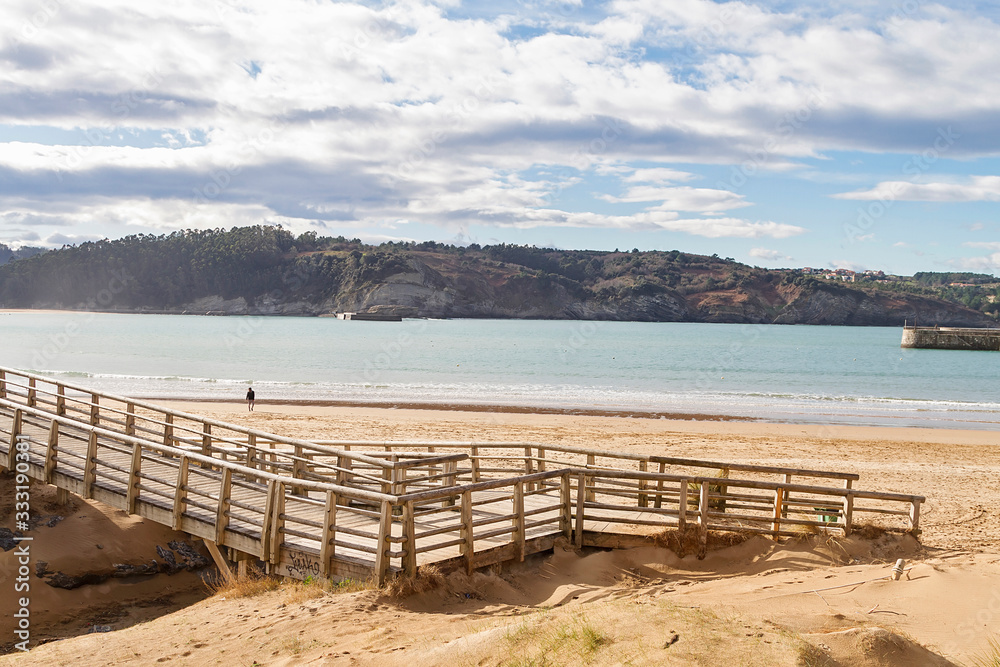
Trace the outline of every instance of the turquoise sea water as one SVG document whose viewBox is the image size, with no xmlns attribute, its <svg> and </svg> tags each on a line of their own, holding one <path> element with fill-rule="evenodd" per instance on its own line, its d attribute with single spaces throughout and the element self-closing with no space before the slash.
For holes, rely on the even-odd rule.
<svg viewBox="0 0 1000 667">
<path fill-rule="evenodd" d="M 210 317 L 39 312 L 0 314 L 0 365 L 31 370 L 101 390 L 138 397 L 241 398 L 252 381 L 259 400 L 276 399 L 393 402 L 466 403 L 729 415 L 773 420 L 1000 429 L 1000 395 L 996 389 L 1000 352 L 901 350 L 899 328 L 488 320 L 409 320 L 399 323 L 344 321 L 328 318 Z"/>
</svg>

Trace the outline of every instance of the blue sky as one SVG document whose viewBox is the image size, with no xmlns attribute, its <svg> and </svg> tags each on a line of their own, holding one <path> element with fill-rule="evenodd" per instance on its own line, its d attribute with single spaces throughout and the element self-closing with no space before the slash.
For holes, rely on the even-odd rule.
<svg viewBox="0 0 1000 667">
<path fill-rule="evenodd" d="M 675 249 L 731 257 L 754 265 L 868 268 L 895 272 L 969 270 L 1000 274 L 1000 12 L 991 2 L 850 1 L 828 3 L 625 0 L 598 2 L 532 0 L 363 2 L 228 0 L 11 2 L 0 7 L 0 243 L 54 247 L 98 238 L 266 223 L 371 241 L 509 242 L 578 249 Z"/>
</svg>

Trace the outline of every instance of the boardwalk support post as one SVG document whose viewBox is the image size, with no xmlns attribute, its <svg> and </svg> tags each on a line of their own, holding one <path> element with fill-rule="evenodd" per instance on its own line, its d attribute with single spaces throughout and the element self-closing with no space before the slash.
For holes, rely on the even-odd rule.
<svg viewBox="0 0 1000 667">
<path fill-rule="evenodd" d="M 84 462 L 83 484 L 84 486 L 84 499 L 92 499 L 92 487 L 95 481 L 97 464 L 96 462 L 98 437 L 96 431 L 91 431 L 89 435 L 88 442 L 87 453 Z"/>
<path fill-rule="evenodd" d="M 385 584 L 388 571 L 389 561 L 388 553 L 392 522 L 393 506 L 391 502 L 387 500 L 382 500 L 381 505 L 380 520 L 376 548 L 375 573 L 377 585 L 381 587 Z"/>
<path fill-rule="evenodd" d="M 704 479 L 700 486 L 699 503 L 699 542 L 700 546 L 699 555 L 702 556 L 707 552 L 707 546 L 709 515 L 709 484 Z"/>
<path fill-rule="evenodd" d="M 128 486 L 126 492 L 126 500 L 127 510 L 130 515 L 135 513 L 137 497 L 139 496 L 140 470 L 142 458 L 141 454 L 142 452 L 140 443 L 135 443 L 133 446 L 128 482 Z"/>
<path fill-rule="evenodd" d="M 273 516 L 270 528 L 270 547 L 269 552 L 271 564 L 276 565 L 280 562 L 280 550 L 283 543 L 283 539 L 282 534 L 284 530 L 285 520 L 285 499 L 286 489 L 284 483 L 278 482 L 276 489 L 276 496 L 273 507 Z"/>
<path fill-rule="evenodd" d="M 167 446 L 173 446 L 173 414 L 166 412 L 164 420 L 163 444 Z"/>
<path fill-rule="evenodd" d="M 59 429 L 59 422 L 53 420 L 51 421 L 47 443 L 44 471 L 44 480 L 46 484 L 52 484 L 52 478 L 56 463 Z"/>
<path fill-rule="evenodd" d="M 402 560 L 402 566 L 405 575 L 409 577 L 415 577 L 417 568 L 416 539 L 415 526 L 414 505 L 413 501 L 406 501 L 403 506 L 403 522 L 404 554 Z"/>
<path fill-rule="evenodd" d="M 648 479 L 640 479 L 638 483 L 639 492 L 638 499 L 638 506 L 644 508 L 649 507 L 649 497 L 647 492 L 648 486 Z M 644 473 L 648 472 L 648 462 L 643 460 L 639 462 L 639 470 Z"/>
<path fill-rule="evenodd" d="M 853 530 L 852 526 L 853 522 L 853 505 L 854 498 L 852 493 L 848 492 L 843 499 L 843 528 L 845 537 L 849 536 Z"/>
<path fill-rule="evenodd" d="M 587 476 L 581 473 L 578 478 L 575 526 L 574 535 L 576 548 L 579 549 L 583 547 L 583 538 L 585 514 L 585 506 L 587 495 Z"/>
<path fill-rule="evenodd" d="M 270 557 L 271 533 L 273 529 L 274 513 L 274 509 L 277 503 L 278 486 L 278 482 L 272 479 L 268 481 L 267 490 L 267 494 L 263 513 L 260 543 L 260 559 L 266 563 L 270 563 Z"/>
<path fill-rule="evenodd" d="M 460 536 L 462 540 L 461 549 L 461 553 L 464 558 L 467 574 L 471 575 L 473 571 L 474 561 L 474 533 L 472 507 L 472 491 L 466 490 L 461 493 L 461 521 Z"/>
<path fill-rule="evenodd" d="M 914 535 L 920 535 L 919 522 L 919 517 L 921 500 L 913 499 L 911 502 L 909 517 L 911 526 L 909 531 Z"/>
<path fill-rule="evenodd" d="M 772 525 L 772 538 L 776 540 L 778 539 L 780 530 L 780 524 L 783 512 L 783 506 L 784 496 L 786 492 L 784 488 L 779 488 L 774 491 Z"/>
<path fill-rule="evenodd" d="M 190 462 L 187 456 L 182 455 L 179 461 L 177 483 L 176 481 L 174 500 L 172 512 L 172 530 L 182 530 L 182 518 L 187 497 L 187 488 Z"/>
<path fill-rule="evenodd" d="M 216 543 L 208 539 L 202 539 L 211 555 L 222 576 L 225 581 L 230 582 L 234 580 L 234 576 L 228 563 L 219 549 Z"/>
<path fill-rule="evenodd" d="M 220 482 L 219 495 L 216 516 L 216 534 L 215 544 L 224 544 L 225 531 L 229 523 L 229 512 L 231 504 L 232 484 L 232 469 L 226 466 L 222 471 L 222 476 Z"/>
<path fill-rule="evenodd" d="M 322 576 L 329 577 L 331 569 L 330 562 L 335 553 L 335 547 L 337 511 L 337 494 L 331 490 L 327 490 L 326 495 L 320 552 L 321 570 Z"/>
<path fill-rule="evenodd" d="M 134 437 L 135 435 L 135 407 L 134 403 L 127 403 L 126 408 L 125 431 L 126 435 Z"/>
<path fill-rule="evenodd" d="M 678 529 L 683 537 L 686 530 L 686 520 L 688 501 L 689 480 L 685 478 L 680 480 L 679 491 L 678 524 Z"/>
<path fill-rule="evenodd" d="M 513 524 L 514 530 L 512 536 L 518 561 L 523 562 L 525 557 L 526 539 L 524 500 L 524 489 L 525 483 L 521 481 L 517 481 L 514 485 L 513 504 Z"/>
<path fill-rule="evenodd" d="M 565 473 L 560 476 L 560 528 L 564 536 L 568 541 L 572 536 L 572 508 L 571 481 L 569 473 Z"/>
</svg>

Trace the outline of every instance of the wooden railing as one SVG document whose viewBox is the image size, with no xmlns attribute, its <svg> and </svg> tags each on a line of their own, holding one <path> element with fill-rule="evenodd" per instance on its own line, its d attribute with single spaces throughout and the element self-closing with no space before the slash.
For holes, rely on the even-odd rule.
<svg viewBox="0 0 1000 667">
<path fill-rule="evenodd" d="M 613 546 L 643 540 L 662 529 L 696 530 L 703 551 L 709 530 L 735 530 L 779 536 L 811 531 L 850 533 L 861 517 L 904 530 L 918 531 L 921 496 L 852 489 L 857 474 L 627 454 L 534 443 L 305 441 L 283 437 L 50 380 L 8 368 L 0 371 L 0 466 L 203 538 L 224 567 L 220 548 L 229 548 L 231 558 L 261 558 L 272 572 L 296 578 L 373 576 L 381 582 L 396 572 L 414 574 L 419 563 L 440 562 L 473 568 L 548 550 L 560 536 L 578 545 Z"/>
</svg>

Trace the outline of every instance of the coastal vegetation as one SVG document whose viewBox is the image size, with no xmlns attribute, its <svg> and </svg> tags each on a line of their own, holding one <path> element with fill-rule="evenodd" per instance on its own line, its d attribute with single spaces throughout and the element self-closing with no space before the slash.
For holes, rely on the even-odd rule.
<svg viewBox="0 0 1000 667">
<path fill-rule="evenodd" d="M 342 237 L 321 237 L 311 231 L 297 236 L 277 226 L 255 226 L 225 230 L 187 230 L 159 236 L 139 234 L 115 240 L 100 240 L 20 258 L 0 266 L 0 303 L 3 307 L 95 309 L 119 311 L 313 315 L 342 310 L 390 309 L 410 316 L 485 317 L 894 325 L 910 319 L 924 324 L 987 325 L 996 320 L 1000 306 L 1000 282 L 987 274 L 919 273 L 912 277 L 801 269 L 763 269 L 725 258 L 671 251 L 612 251 L 563 250 L 506 244 L 461 246 L 433 242 L 389 242 L 373 245 Z"/>
</svg>

